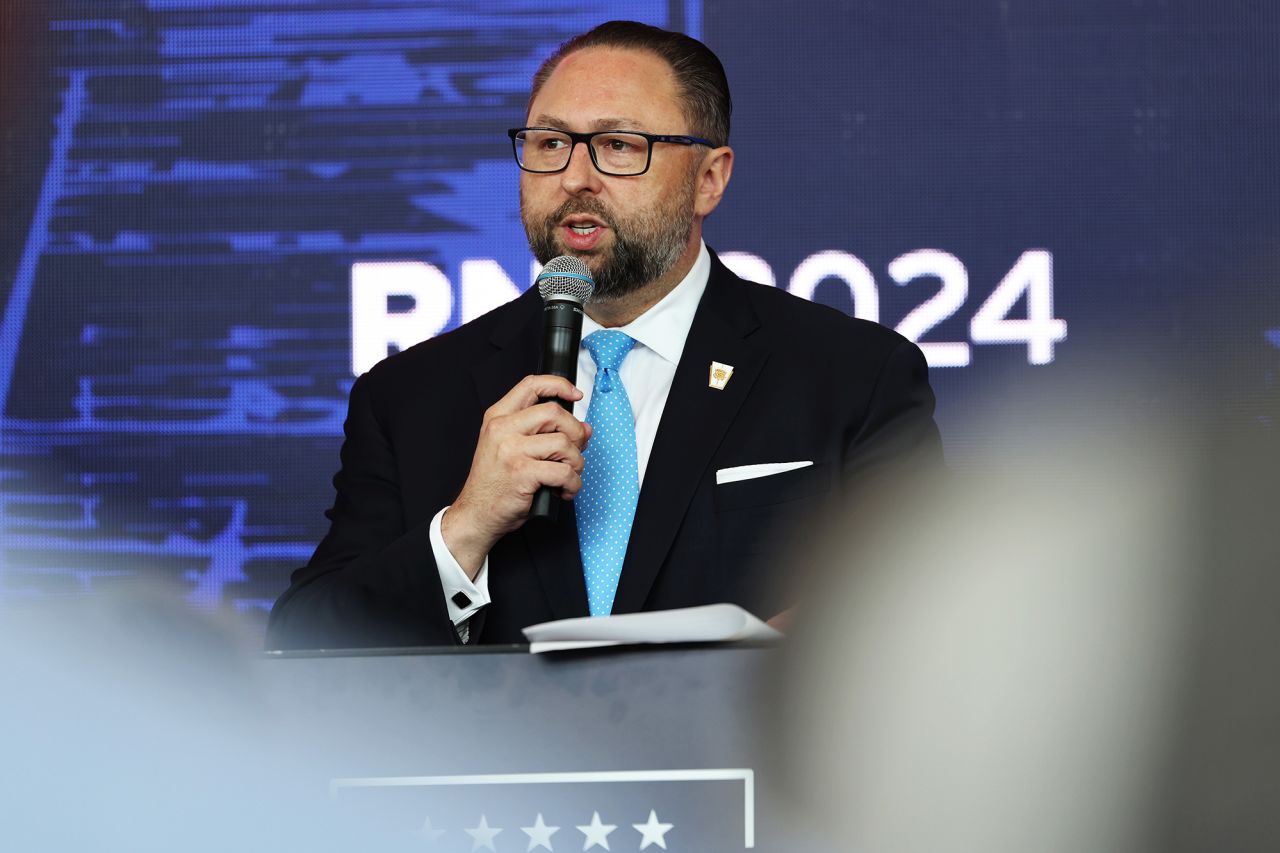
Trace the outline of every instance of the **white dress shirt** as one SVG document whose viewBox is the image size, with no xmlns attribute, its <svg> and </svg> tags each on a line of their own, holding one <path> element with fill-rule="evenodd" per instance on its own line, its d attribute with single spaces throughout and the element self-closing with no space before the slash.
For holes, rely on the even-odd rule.
<svg viewBox="0 0 1280 853">
<path fill-rule="evenodd" d="M 618 328 L 637 342 L 622 363 L 619 372 L 635 416 L 638 475 L 642 485 L 658 427 L 693 318 L 709 278 L 710 258 L 704 242 L 694 263 L 683 280 L 660 301 L 630 323 Z M 430 526 L 430 539 L 450 616 L 464 642 L 467 638 L 467 620 L 489 602 L 487 555 L 473 582 L 445 546 L 440 524 L 447 507 L 435 515 Z M 595 362 L 584 346 L 579 349 L 577 385 L 585 396 L 574 404 L 574 417 L 585 421 L 596 373 Z M 603 327 L 584 316 L 582 338 Z"/>
</svg>

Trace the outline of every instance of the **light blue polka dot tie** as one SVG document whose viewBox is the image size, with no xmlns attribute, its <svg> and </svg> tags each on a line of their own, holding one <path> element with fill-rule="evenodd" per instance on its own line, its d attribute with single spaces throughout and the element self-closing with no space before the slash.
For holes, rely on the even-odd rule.
<svg viewBox="0 0 1280 853">
<path fill-rule="evenodd" d="M 574 503 L 590 613 L 594 616 L 605 616 L 611 613 L 638 499 L 638 468 L 634 418 L 629 398 L 617 373 L 622 361 L 635 344 L 634 339 L 617 330 L 597 330 L 582 341 L 596 363 L 597 371 L 586 419 L 594 430 L 584 455 L 583 486 Z"/>
</svg>

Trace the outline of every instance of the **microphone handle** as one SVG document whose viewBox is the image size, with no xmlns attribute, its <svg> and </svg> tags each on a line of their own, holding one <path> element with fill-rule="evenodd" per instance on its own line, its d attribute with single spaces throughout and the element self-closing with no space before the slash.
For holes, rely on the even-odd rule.
<svg viewBox="0 0 1280 853">
<path fill-rule="evenodd" d="M 544 308 L 544 335 L 539 373 L 560 376 L 575 384 L 582 325 L 582 306 L 575 301 L 554 299 L 547 302 Z M 536 492 L 532 502 L 529 517 L 555 522 L 558 518 L 558 510 L 561 502 L 552 487 L 542 486 Z M 557 398 L 542 398 L 539 402 L 556 402 L 567 411 L 572 412 L 573 403 Z"/>
</svg>

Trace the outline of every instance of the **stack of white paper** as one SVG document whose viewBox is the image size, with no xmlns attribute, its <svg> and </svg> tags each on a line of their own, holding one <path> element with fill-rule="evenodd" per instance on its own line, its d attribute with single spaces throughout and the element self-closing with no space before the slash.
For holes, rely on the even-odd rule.
<svg viewBox="0 0 1280 853">
<path fill-rule="evenodd" d="M 721 642 L 778 639 L 783 635 L 740 607 L 732 604 L 715 604 L 681 609 L 600 617 L 582 617 L 538 624 L 523 629 L 532 653 L 632 644 L 703 642 Z"/>
</svg>

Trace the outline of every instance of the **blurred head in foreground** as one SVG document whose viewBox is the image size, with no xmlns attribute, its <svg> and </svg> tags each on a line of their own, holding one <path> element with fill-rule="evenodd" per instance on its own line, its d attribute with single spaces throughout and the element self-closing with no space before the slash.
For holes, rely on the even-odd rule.
<svg viewBox="0 0 1280 853">
<path fill-rule="evenodd" d="M 402 849 L 366 826 L 351 824 L 326 801 L 309 753 L 299 749 L 299 722 L 276 715 L 249 653 L 255 644 L 231 623 L 190 610 L 179 595 L 137 587 L 123 594 L 47 600 L 0 606 L 0 826 L 0 851 L 242 851 Z"/>
<path fill-rule="evenodd" d="M 1280 599 L 1280 479 L 1275 434 L 1265 429 L 1200 437 L 1116 427 L 1043 436 L 1029 448 L 1025 434 L 991 442 L 1001 456 L 943 483 L 893 484 L 847 508 L 810 561 L 827 569 L 815 581 L 819 605 L 799 619 L 778 704 L 776 751 L 794 826 L 811 828 L 830 849 L 903 853 L 1096 853 L 1280 849 L 1280 788 L 1272 780 L 1280 741 L 1280 679 L 1276 679 Z"/>
</svg>

